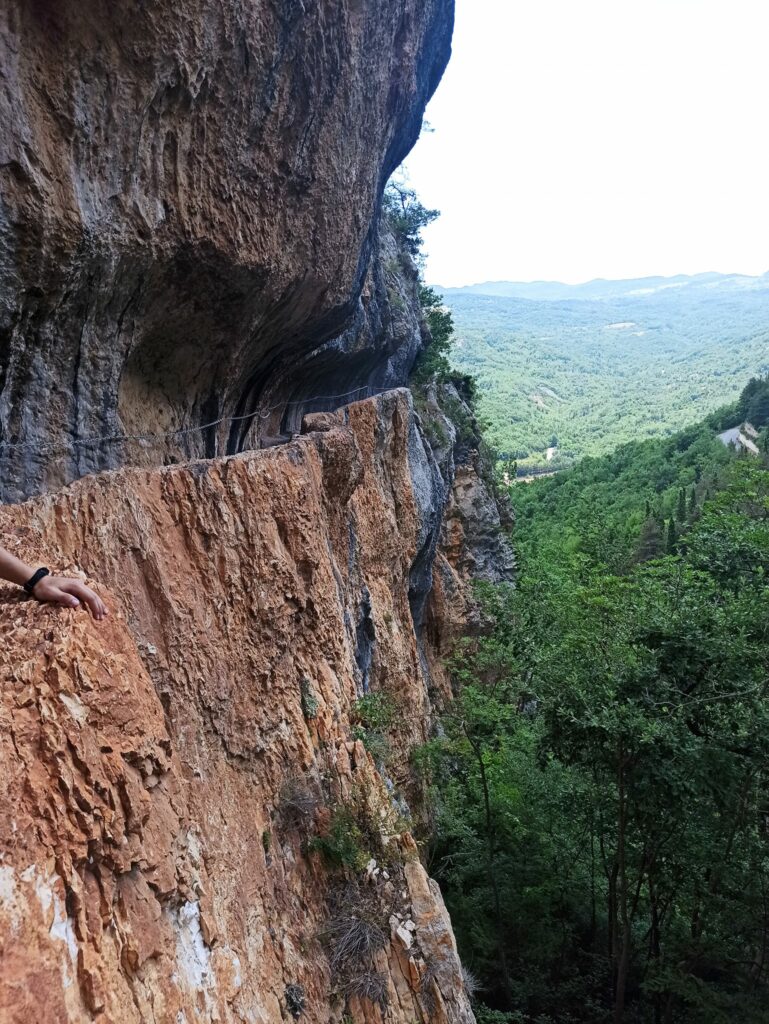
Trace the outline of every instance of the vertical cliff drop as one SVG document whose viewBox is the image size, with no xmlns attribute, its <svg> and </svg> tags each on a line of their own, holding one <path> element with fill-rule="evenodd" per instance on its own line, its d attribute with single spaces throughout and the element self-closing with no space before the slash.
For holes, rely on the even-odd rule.
<svg viewBox="0 0 769 1024">
<path fill-rule="evenodd" d="M 425 514 L 412 480 L 422 478 L 432 456 L 420 445 L 408 392 L 398 391 L 348 407 L 337 424 L 275 449 L 159 470 L 125 470 L 88 477 L 59 493 L 0 509 L 0 530 L 27 556 L 42 545 L 56 563 L 75 570 L 84 564 L 110 587 L 114 617 L 104 627 L 76 612 L 44 608 L 5 592 L 0 607 L 2 631 L 4 810 L 1 921 L 4 1020 L 86 1021 L 339 1021 L 346 1011 L 357 1021 L 472 1021 L 449 923 L 439 893 L 420 865 L 401 791 L 408 785 L 408 753 L 428 735 L 430 712 L 410 601 L 412 570 L 424 540 Z M 398 711 L 392 756 L 384 778 L 350 724 L 363 685 L 388 696 Z M 368 956 L 333 973 L 335 908 L 349 885 L 385 940 Z M 314 838 L 332 835 L 338 815 L 366 861 L 336 870 Z M 371 646 L 363 675 L 358 629 L 365 594 Z M 381 987 L 378 1003 L 360 997 L 362 979 L 374 976 Z"/>
<path fill-rule="evenodd" d="M 0 589 L 1 764 L 5 775 L 0 832 L 0 1018 L 10 1024 L 194 1024 L 277 1021 L 469 1024 L 473 1021 L 446 908 L 424 869 L 412 833 L 410 752 L 429 736 L 434 704 L 450 697 L 433 642 L 451 603 L 441 578 L 460 591 L 466 570 L 443 521 L 454 483 L 454 457 L 431 446 L 404 383 L 427 335 L 418 306 L 418 278 L 378 213 L 384 183 L 418 136 L 423 110 L 449 58 L 452 0 L 324 3 L 314 0 L 208 3 L 51 3 L 10 3 L 0 17 L 3 142 L 0 193 L 0 500 L 29 502 L 0 506 L 0 537 L 15 553 L 99 580 L 114 616 L 98 626 L 82 614 L 40 606 Z M 361 698 L 384 694 L 393 710 L 386 758 L 370 745 L 360 722 Z M 456 592 L 452 614 L 461 621 L 465 597 Z M 343 395 L 377 395 L 346 405 Z"/>
</svg>

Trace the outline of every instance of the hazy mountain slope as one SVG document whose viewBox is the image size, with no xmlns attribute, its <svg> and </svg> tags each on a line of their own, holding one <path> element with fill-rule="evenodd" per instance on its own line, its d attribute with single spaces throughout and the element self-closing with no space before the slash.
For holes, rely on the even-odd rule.
<svg viewBox="0 0 769 1024">
<path fill-rule="evenodd" d="M 606 453 L 626 441 L 667 434 L 697 420 L 720 405 L 736 397 L 751 376 L 769 369 L 769 279 L 700 275 L 696 278 L 655 279 L 570 286 L 546 283 L 475 286 L 541 289 L 555 297 L 541 300 L 480 294 L 466 290 L 447 290 L 444 294 L 456 320 L 458 340 L 454 358 L 457 366 L 478 376 L 484 415 L 490 420 L 492 440 L 526 467 L 545 464 L 545 450 L 557 441 L 559 452 L 553 465 L 562 465 L 584 455 Z M 556 297 L 559 289 L 582 297 L 569 299 Z"/>
<path fill-rule="evenodd" d="M 610 280 L 600 278 L 575 285 L 552 281 L 514 282 L 505 281 L 485 282 L 453 289 L 439 289 L 446 293 L 455 294 L 477 294 L 551 301 L 566 299 L 605 299 L 625 296 L 630 297 L 670 289 L 691 291 L 702 290 L 714 291 L 753 290 L 769 290 L 769 273 L 759 277 L 732 274 L 726 275 L 709 272 L 691 276 L 681 275 L 670 277 L 656 276 L 630 279 Z"/>
</svg>

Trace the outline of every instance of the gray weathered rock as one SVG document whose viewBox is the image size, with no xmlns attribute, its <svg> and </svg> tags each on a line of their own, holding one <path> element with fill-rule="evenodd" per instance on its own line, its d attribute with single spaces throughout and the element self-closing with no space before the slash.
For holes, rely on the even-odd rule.
<svg viewBox="0 0 769 1024">
<path fill-rule="evenodd" d="M 491 484 L 482 452 L 481 432 L 466 398 L 453 383 L 430 387 L 425 398 L 424 431 L 430 440 L 431 449 L 448 490 L 443 509 L 441 546 L 451 565 L 465 581 L 477 579 L 495 583 L 513 581 L 516 560 L 506 531 L 512 524 L 512 514 L 505 497 L 497 494 Z"/>
<path fill-rule="evenodd" d="M 424 107 L 449 57 L 454 0 L 243 0 L 171 2 L 80 0 L 9 0 L 0 12 L 0 420 L 0 500 L 16 499 L 123 461 L 151 464 L 191 455 L 228 453 L 285 429 L 285 402 L 314 394 L 313 386 L 343 391 L 363 383 L 399 383 L 412 355 L 413 334 L 401 355 L 380 344 L 388 329 L 386 266 L 370 265 L 377 243 L 377 210 L 385 181 L 416 140 Z M 256 407 L 279 407 L 253 427 L 250 419 L 160 442 L 84 443 L 93 436 L 174 431 L 249 412 Z"/>
</svg>

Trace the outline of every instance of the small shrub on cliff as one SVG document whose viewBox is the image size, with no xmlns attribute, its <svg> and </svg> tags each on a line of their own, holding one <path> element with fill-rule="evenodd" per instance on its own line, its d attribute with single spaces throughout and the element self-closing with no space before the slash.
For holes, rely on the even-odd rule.
<svg viewBox="0 0 769 1024">
<path fill-rule="evenodd" d="M 353 721 L 368 729 L 385 730 L 391 726 L 395 713 L 395 706 L 391 697 L 383 693 L 369 693 L 357 700 L 354 706 L 352 714 Z"/>
<path fill-rule="evenodd" d="M 388 739 L 382 733 L 374 731 L 368 731 L 360 727 L 356 727 L 353 731 L 353 735 L 355 739 L 360 739 L 377 766 L 381 767 L 385 767 L 389 760 L 391 753 L 391 748 Z"/>
<path fill-rule="evenodd" d="M 366 694 L 356 702 L 352 714 L 354 739 L 360 739 L 377 764 L 386 764 L 390 754 L 390 747 L 385 731 L 392 725 L 396 706 L 388 695 L 380 693 Z"/>
<path fill-rule="evenodd" d="M 444 420 L 440 413 L 436 415 L 434 408 L 430 404 L 423 389 L 415 389 L 413 392 L 415 409 L 420 418 L 423 432 L 430 446 L 435 450 L 445 448 L 449 445 L 450 437 L 444 425 Z"/>
<path fill-rule="evenodd" d="M 308 844 L 308 850 L 321 853 L 330 866 L 339 868 L 343 867 L 362 871 L 371 856 L 364 847 L 364 835 L 351 810 L 344 807 L 339 807 L 334 810 L 330 824 L 326 832 L 311 839 Z"/>
<path fill-rule="evenodd" d="M 392 180 L 387 186 L 383 198 L 383 208 L 394 235 L 401 242 L 412 258 L 420 258 L 423 241 L 421 231 L 439 216 L 439 211 L 426 209 L 418 198 L 414 190 Z"/>
<path fill-rule="evenodd" d="M 468 448 L 478 448 L 481 442 L 481 428 L 476 419 L 470 405 L 450 392 L 450 389 L 442 389 L 439 399 L 439 403 L 444 413 L 454 424 L 457 434 L 457 443 Z"/>
</svg>

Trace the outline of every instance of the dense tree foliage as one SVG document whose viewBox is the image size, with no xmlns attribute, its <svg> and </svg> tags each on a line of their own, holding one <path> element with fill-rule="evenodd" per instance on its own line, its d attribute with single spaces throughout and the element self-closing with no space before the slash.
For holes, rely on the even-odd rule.
<svg viewBox="0 0 769 1024">
<path fill-rule="evenodd" d="M 721 408 L 703 422 L 667 438 L 628 443 L 606 456 L 584 459 L 567 472 L 536 481 L 536 485 L 519 485 L 513 490 L 521 543 L 547 552 L 552 560 L 577 549 L 595 555 L 601 549 L 612 568 L 624 570 L 634 563 L 677 551 L 678 540 L 671 542 L 671 533 L 678 536 L 697 520 L 702 503 L 717 492 L 727 477 L 735 454 L 717 438 L 716 432 L 740 423 L 755 409 L 756 398 L 769 397 L 769 377 L 751 379 L 734 404 Z M 763 428 L 769 421 L 756 416 L 755 426 Z M 591 531 L 590 522 L 601 523 L 595 534 Z"/>
<path fill-rule="evenodd" d="M 454 373 L 449 358 L 455 341 L 453 317 L 451 312 L 443 303 L 442 297 L 432 288 L 422 285 L 420 289 L 420 307 L 430 334 L 430 340 L 419 355 L 412 374 L 412 384 L 420 386 L 434 380 L 446 380 Z"/>
<path fill-rule="evenodd" d="M 501 453 L 502 472 L 514 474 L 513 459 L 536 466 L 545 447 L 559 447 L 555 466 L 587 453 L 608 452 L 557 476 L 513 488 L 520 570 L 516 588 L 478 588 L 484 626 L 459 644 L 450 665 L 456 692 L 433 741 L 416 754 L 433 800 L 428 852 L 449 904 L 464 960 L 479 977 L 478 1024 L 760 1024 L 769 1004 L 769 506 L 769 377 L 749 377 L 766 365 L 765 290 L 725 297 L 711 274 L 686 296 L 627 296 L 596 281 L 591 301 L 522 302 L 469 295 L 451 302 L 461 330 L 435 290 L 421 287 L 422 311 L 432 339 L 418 358 L 412 380 L 428 426 L 430 403 L 454 394 L 480 445 L 473 409 L 479 391 Z M 434 218 L 409 191 L 390 188 L 385 205 L 392 224 L 413 255 L 419 254 L 422 227 Z M 760 430 L 761 457 L 739 456 L 715 435 L 748 419 Z M 740 396 L 692 428 L 671 432 L 731 396 Z"/>
<path fill-rule="evenodd" d="M 769 587 L 769 462 L 738 456 L 713 439 L 712 423 L 663 441 L 632 444 L 609 458 L 591 460 L 553 480 L 515 487 L 520 574 L 516 588 L 478 590 L 487 627 L 458 646 L 451 666 L 457 694 L 436 738 L 418 756 L 433 795 L 432 868 L 442 882 L 465 960 L 482 981 L 478 1017 L 482 1024 L 549 1024 L 623 1022 L 658 1024 L 760 1024 L 769 1004 Z"/>
<path fill-rule="evenodd" d="M 747 420 L 756 427 L 760 428 L 769 424 L 769 376 L 765 378 L 754 377 L 747 384 L 740 397 L 739 407 L 741 418 Z"/>
<path fill-rule="evenodd" d="M 404 246 L 409 254 L 420 264 L 423 258 L 422 249 L 423 244 L 422 229 L 439 217 L 439 211 L 425 208 L 414 190 L 392 179 L 386 187 L 383 198 L 383 210 L 395 235 Z"/>
<path fill-rule="evenodd" d="M 520 471 L 568 466 L 584 456 L 605 454 L 627 442 L 666 436 L 700 419 L 721 404 L 735 397 L 753 374 L 769 371 L 769 287 L 752 289 L 706 281 L 694 288 L 635 289 L 605 298 L 563 299 L 541 301 L 447 290 L 445 298 L 453 313 L 459 339 L 452 359 L 457 367 L 478 377 L 481 413 L 490 423 L 490 439 L 494 446 L 517 460 Z M 769 415 L 769 395 L 764 392 L 756 401 L 753 415 Z M 555 461 L 548 464 L 545 452 L 556 443 L 558 451 Z"/>
</svg>

